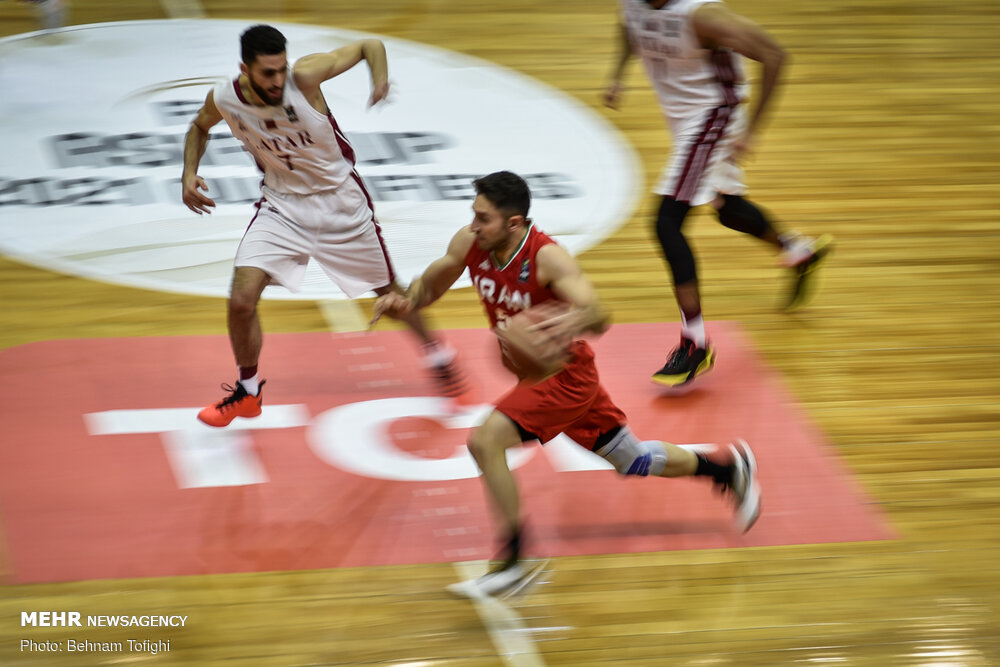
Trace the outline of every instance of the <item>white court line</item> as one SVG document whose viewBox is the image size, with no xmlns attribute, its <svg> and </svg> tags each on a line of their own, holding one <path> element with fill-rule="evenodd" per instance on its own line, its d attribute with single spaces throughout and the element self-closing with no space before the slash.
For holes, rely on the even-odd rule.
<svg viewBox="0 0 1000 667">
<path fill-rule="evenodd" d="M 198 0 L 160 0 L 161 5 L 168 17 L 173 19 L 186 18 L 205 18 L 206 14 L 201 4 Z"/>
<path fill-rule="evenodd" d="M 470 599 L 491 639 L 504 665 L 512 667 L 544 667 L 545 663 L 537 651 L 534 643 L 531 638 L 531 630 L 524 625 L 523 620 L 515 611 L 496 598 L 489 596 L 481 596 Z M 455 567 L 462 581 L 480 576 L 486 572 L 488 561 L 454 562 Z"/>
</svg>

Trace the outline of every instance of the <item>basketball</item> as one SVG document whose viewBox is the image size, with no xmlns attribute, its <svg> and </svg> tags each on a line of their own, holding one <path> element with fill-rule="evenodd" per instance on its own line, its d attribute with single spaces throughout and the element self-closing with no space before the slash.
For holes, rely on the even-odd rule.
<svg viewBox="0 0 1000 667">
<path fill-rule="evenodd" d="M 549 301 L 523 311 L 507 319 L 504 327 L 498 328 L 497 333 L 503 352 L 505 365 L 521 378 L 542 379 L 559 371 L 568 359 L 573 337 L 555 333 L 546 325 L 553 324 L 568 313 L 572 308 L 564 302 Z"/>
</svg>

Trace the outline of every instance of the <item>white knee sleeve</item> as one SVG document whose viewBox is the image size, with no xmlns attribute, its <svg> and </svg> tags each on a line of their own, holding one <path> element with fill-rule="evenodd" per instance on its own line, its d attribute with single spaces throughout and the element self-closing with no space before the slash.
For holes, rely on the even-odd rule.
<svg viewBox="0 0 1000 667">
<path fill-rule="evenodd" d="M 639 441 L 627 426 L 624 426 L 614 438 L 595 452 L 610 462 L 621 475 L 629 475 L 645 476 L 649 475 L 659 476 L 667 463 L 667 452 L 662 442 L 656 441 Z"/>
</svg>

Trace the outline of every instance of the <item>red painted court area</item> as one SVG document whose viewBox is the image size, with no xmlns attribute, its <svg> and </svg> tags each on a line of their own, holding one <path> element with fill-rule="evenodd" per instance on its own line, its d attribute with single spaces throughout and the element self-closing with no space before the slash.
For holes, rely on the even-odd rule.
<svg viewBox="0 0 1000 667">
<path fill-rule="evenodd" d="M 483 404 L 458 413 L 434 396 L 406 333 L 266 335 L 261 371 L 266 378 L 264 415 L 220 430 L 203 426 L 194 419 L 199 407 L 223 396 L 216 384 L 234 375 L 225 337 L 190 337 L 68 340 L 33 344 L 0 351 L 0 406 L 5 427 L 0 452 L 0 510 L 13 583 L 474 560 L 491 557 L 495 546 L 489 510 L 464 440 L 489 403 L 513 384 L 499 363 L 494 337 L 485 329 L 444 332 L 458 348 Z M 604 468 L 604 462 L 564 439 L 512 454 L 530 528 L 530 555 L 552 556 L 885 539 L 893 533 L 736 325 L 720 321 L 708 327 L 720 356 L 716 367 L 690 395 L 672 398 L 647 380 L 661 353 L 678 338 L 675 324 L 617 325 L 595 344 L 603 381 L 639 436 L 682 444 L 723 443 L 742 436 L 754 446 L 761 470 L 763 513 L 756 527 L 745 537 L 732 529 L 729 509 L 704 480 L 625 479 Z"/>
</svg>

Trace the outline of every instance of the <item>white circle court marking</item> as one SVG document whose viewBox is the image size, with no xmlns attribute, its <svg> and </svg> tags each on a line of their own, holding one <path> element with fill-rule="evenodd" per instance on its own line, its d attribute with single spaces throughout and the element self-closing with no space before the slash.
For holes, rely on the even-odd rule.
<svg viewBox="0 0 1000 667">
<path fill-rule="evenodd" d="M 32 33 L 0 39 L 0 132 L 7 157 L 0 168 L 0 252 L 37 266 L 112 283 L 162 291 L 226 297 L 234 253 L 258 197 L 259 172 L 222 122 L 215 128 L 200 171 L 219 205 L 211 217 L 192 214 L 179 200 L 183 142 L 190 121 L 212 84 L 238 74 L 239 36 L 249 21 L 170 20 L 109 23 L 71 27 L 51 34 Z M 531 217 L 574 255 L 594 246 L 620 226 L 636 206 L 642 183 L 635 152 L 610 123 L 575 99 L 528 76 L 479 59 L 421 44 L 385 37 L 389 60 L 392 100 L 368 111 L 369 79 L 364 64 L 324 84 L 324 95 L 358 153 L 358 170 L 371 191 L 393 263 L 404 285 L 443 252 L 454 231 L 471 220 L 471 178 L 504 168 L 524 175 L 534 190 Z M 289 40 L 289 58 L 330 50 L 367 35 L 328 27 L 275 23 Z M 312 264 L 299 294 L 268 287 L 266 298 L 343 299 L 344 295 Z"/>
</svg>

